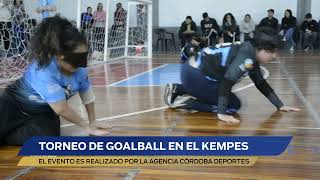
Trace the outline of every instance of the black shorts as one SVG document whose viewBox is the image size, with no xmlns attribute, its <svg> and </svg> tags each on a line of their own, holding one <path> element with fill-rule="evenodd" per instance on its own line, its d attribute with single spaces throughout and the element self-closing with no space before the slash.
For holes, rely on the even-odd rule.
<svg viewBox="0 0 320 180">
<path fill-rule="evenodd" d="M 17 101 L 12 96 L 7 93 L 8 89 L 5 90 L 7 91 L 0 95 L 0 144 L 5 145 L 23 145 L 23 143 L 29 139 L 34 136 L 60 136 L 60 120 L 59 116 L 55 114 L 53 110 L 46 112 L 39 112 L 35 113 L 36 111 L 32 112 L 32 113 L 24 111 L 23 105 Z"/>
</svg>

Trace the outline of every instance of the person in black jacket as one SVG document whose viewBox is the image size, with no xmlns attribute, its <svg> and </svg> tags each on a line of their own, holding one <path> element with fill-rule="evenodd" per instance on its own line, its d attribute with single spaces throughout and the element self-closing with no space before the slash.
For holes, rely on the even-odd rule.
<svg viewBox="0 0 320 180">
<path fill-rule="evenodd" d="M 270 9 L 266 12 L 268 12 L 268 17 L 265 18 L 261 20 L 260 25 L 259 23 L 259 27 L 269 27 L 275 30 L 276 31 L 278 31 L 278 18 L 277 20 L 274 16 L 274 10 L 272 9 Z"/>
<path fill-rule="evenodd" d="M 207 45 L 210 46 L 214 46 L 217 42 L 217 40 L 218 34 L 220 30 L 219 25 L 218 25 L 216 20 L 212 18 L 209 17 L 207 12 L 206 12 L 204 13 L 203 14 L 203 20 L 201 22 L 201 28 L 203 36 L 205 37 L 207 41 Z"/>
<path fill-rule="evenodd" d="M 222 36 L 224 41 L 222 42 L 232 42 L 236 41 L 237 25 L 236 21 L 234 17 L 231 13 L 226 13 L 223 19 L 222 30 L 223 31 Z"/>
<path fill-rule="evenodd" d="M 296 27 L 297 22 L 296 18 L 292 15 L 292 11 L 289 9 L 288 8 L 285 12 L 285 16 L 282 19 L 280 31 L 280 35 L 283 37 L 283 41 L 288 41 L 291 46 L 291 50 L 293 50 L 293 34 Z"/>
<path fill-rule="evenodd" d="M 312 19 L 312 15 L 311 13 L 307 13 L 305 18 L 306 18 L 304 22 L 303 22 L 301 26 L 301 31 L 302 29 L 304 38 L 303 42 L 303 46 L 307 52 L 310 48 L 313 49 L 317 39 L 317 34 L 319 30 L 319 29 L 318 25 L 316 21 Z"/>
<path fill-rule="evenodd" d="M 82 13 L 81 16 L 81 29 L 84 30 L 92 28 L 93 22 L 94 22 L 92 13 L 92 9 L 93 8 L 89 7 L 87 8 L 87 12 Z"/>
<path fill-rule="evenodd" d="M 218 114 L 218 118 L 223 121 L 229 123 L 239 123 L 239 120 L 230 115 L 237 112 L 241 106 L 241 102 L 237 96 L 231 91 L 233 86 L 244 77 L 249 75 L 252 80 L 259 91 L 279 110 L 287 112 L 292 111 L 300 111 L 300 108 L 289 107 L 285 106 L 272 88 L 264 78 L 260 69 L 260 64 L 269 62 L 276 57 L 277 51 L 281 44 L 281 38 L 275 30 L 266 27 L 256 29 L 253 41 L 248 41 L 240 45 L 233 45 L 217 48 L 207 48 L 201 49 L 202 45 L 195 39 L 186 45 L 183 50 L 182 57 L 183 63 L 181 69 L 181 80 L 182 84 L 167 84 L 165 91 L 164 100 L 167 105 L 174 109 L 179 109 L 194 110 L 202 112 L 214 112 Z"/>
<path fill-rule="evenodd" d="M 195 33 L 196 35 L 197 30 L 197 26 L 195 22 L 193 21 L 191 16 L 187 16 L 186 19 L 181 25 L 179 32 L 179 37 L 181 41 L 181 47 L 185 47 L 184 46 L 188 40 L 190 40 Z"/>
</svg>

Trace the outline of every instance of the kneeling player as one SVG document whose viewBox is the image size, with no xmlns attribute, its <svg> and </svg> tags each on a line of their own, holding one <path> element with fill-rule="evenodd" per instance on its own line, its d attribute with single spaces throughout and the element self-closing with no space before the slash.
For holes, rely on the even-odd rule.
<svg viewBox="0 0 320 180">
<path fill-rule="evenodd" d="M 194 40 L 186 45 L 183 51 L 182 56 L 183 63 L 181 69 L 181 78 L 182 84 L 168 84 L 165 91 L 165 103 L 172 108 L 177 108 L 191 110 L 196 110 L 202 112 L 217 112 L 219 119 L 228 123 L 239 123 L 240 121 L 229 114 L 235 113 L 241 108 L 241 103 L 239 99 L 235 94 L 231 92 L 232 87 L 244 76 L 249 75 L 255 85 L 264 96 L 268 98 L 271 103 L 279 110 L 288 112 L 291 111 L 300 111 L 300 109 L 292 107 L 285 106 L 264 78 L 260 70 L 260 63 L 267 63 L 276 57 L 276 52 L 281 44 L 281 39 L 275 31 L 269 28 L 261 28 L 256 31 L 255 37 L 252 41 L 239 45 L 233 45 L 217 48 L 207 48 L 201 49 L 198 41 Z M 176 98 L 179 96 L 184 96 L 184 98 Z"/>
</svg>

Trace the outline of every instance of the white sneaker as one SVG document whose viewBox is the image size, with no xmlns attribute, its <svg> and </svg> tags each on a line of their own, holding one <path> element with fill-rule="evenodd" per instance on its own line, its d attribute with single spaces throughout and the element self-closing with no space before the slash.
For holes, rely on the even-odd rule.
<svg viewBox="0 0 320 180">
<path fill-rule="evenodd" d="M 290 49 L 290 51 L 294 51 L 294 47 L 292 46 Z"/>
<path fill-rule="evenodd" d="M 177 84 L 167 84 L 165 89 L 164 100 L 167 106 L 168 105 L 169 107 L 173 107 L 172 106 L 177 97 L 179 96 L 176 91 L 177 87 Z"/>
<path fill-rule="evenodd" d="M 171 84 L 167 84 L 165 90 L 164 97 L 164 101 L 167 106 L 171 107 L 172 104 L 171 101 L 173 89 L 173 85 Z"/>
</svg>

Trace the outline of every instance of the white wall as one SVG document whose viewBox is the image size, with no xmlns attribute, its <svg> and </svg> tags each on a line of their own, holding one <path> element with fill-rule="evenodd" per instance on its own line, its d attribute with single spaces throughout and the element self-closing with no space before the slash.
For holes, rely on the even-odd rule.
<svg viewBox="0 0 320 180">
<path fill-rule="evenodd" d="M 296 17 L 297 4 L 297 0 L 159 0 L 159 26 L 164 27 L 176 27 L 181 25 L 187 15 L 191 15 L 198 26 L 202 18 L 202 12 L 208 12 L 210 16 L 216 19 L 219 25 L 221 25 L 223 17 L 227 12 L 231 12 L 235 17 L 238 23 L 242 20 L 245 14 L 250 13 L 255 22 L 260 22 L 261 19 L 267 15 L 267 10 L 271 8 L 275 9 L 275 16 L 279 19 L 280 23 L 282 18 L 284 14 L 285 9 L 291 9 Z M 317 2 L 319 4 L 319 0 L 312 0 Z"/>
<path fill-rule="evenodd" d="M 320 5 L 320 0 L 312 0 L 311 5 L 311 12 L 313 15 L 313 17 L 318 23 L 320 19 L 320 13 L 319 9 Z"/>
</svg>

